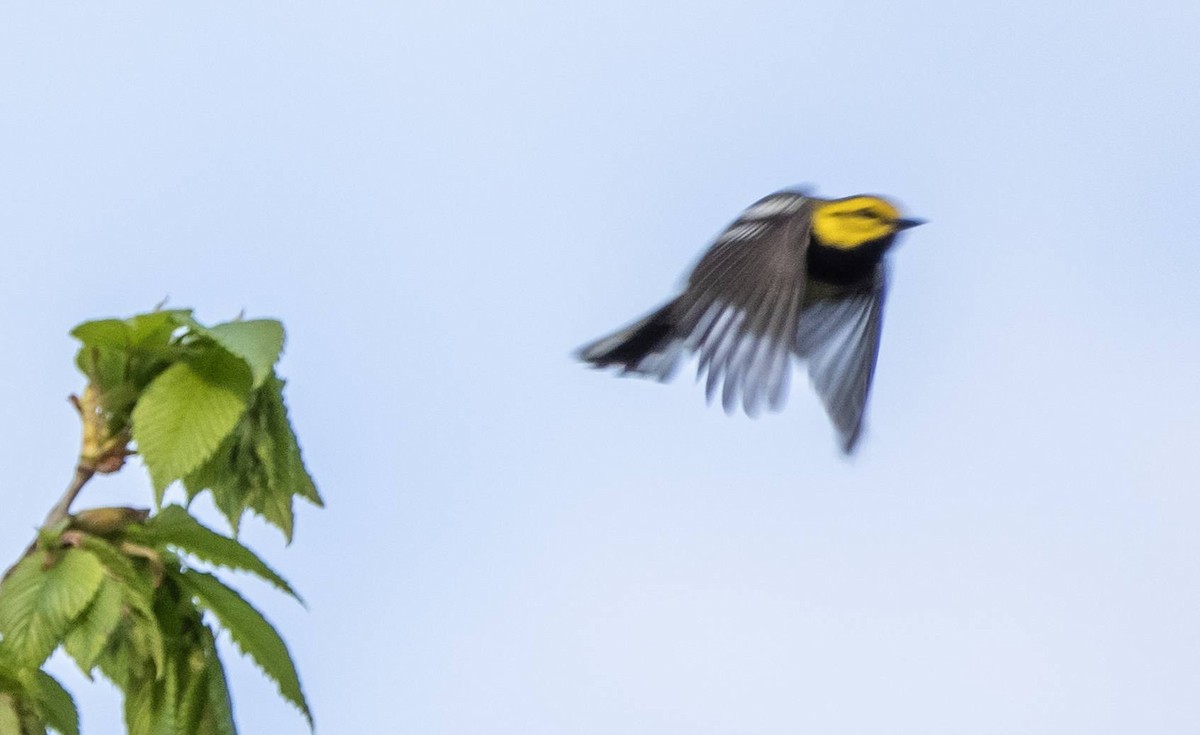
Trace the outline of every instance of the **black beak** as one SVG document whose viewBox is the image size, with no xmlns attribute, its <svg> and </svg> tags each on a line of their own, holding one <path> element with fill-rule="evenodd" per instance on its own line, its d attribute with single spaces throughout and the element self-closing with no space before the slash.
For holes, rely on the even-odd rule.
<svg viewBox="0 0 1200 735">
<path fill-rule="evenodd" d="M 894 223 L 896 231 L 900 231 L 921 225 L 926 223 L 926 220 L 918 219 L 913 219 L 900 219 L 894 220 Z"/>
</svg>

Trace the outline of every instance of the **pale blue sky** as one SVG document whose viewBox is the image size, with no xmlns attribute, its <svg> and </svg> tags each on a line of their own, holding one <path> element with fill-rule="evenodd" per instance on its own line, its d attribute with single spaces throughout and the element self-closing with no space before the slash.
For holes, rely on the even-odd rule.
<svg viewBox="0 0 1200 735">
<path fill-rule="evenodd" d="M 80 387 L 67 330 L 81 319 L 146 310 L 165 297 L 211 321 L 246 313 L 283 318 L 290 333 L 283 371 L 295 422 L 329 509 L 302 508 L 294 545 L 256 523 L 245 534 L 308 598 L 308 612 L 256 584 L 244 586 L 290 641 L 322 733 L 710 734 L 1196 733 L 1200 727 L 1200 313 L 1195 284 L 1200 268 L 1200 4 L 1193 2 L 868 2 L 852 3 L 206 3 L 15 3 L 0 11 L 0 295 L 10 356 L 0 367 L 7 395 L 0 559 L 14 559 L 70 475 L 78 429 L 64 396 Z M 571 361 L 571 350 L 665 299 L 706 244 L 744 206 L 771 190 L 808 181 L 824 195 L 884 192 L 929 221 L 896 249 L 884 339 L 863 449 L 847 462 L 802 378 L 785 413 L 753 421 L 709 408 L 687 376 L 668 387 L 595 373 Z M 305 726 L 244 661 L 230 666 L 242 732 L 303 733 Z M 90 487 L 81 503 L 147 502 L 147 481 L 138 467 Z M 87 733 L 113 732 L 118 700 L 105 687 L 77 687 Z M 74 686 L 81 681 L 61 659 L 52 667 Z"/>
</svg>

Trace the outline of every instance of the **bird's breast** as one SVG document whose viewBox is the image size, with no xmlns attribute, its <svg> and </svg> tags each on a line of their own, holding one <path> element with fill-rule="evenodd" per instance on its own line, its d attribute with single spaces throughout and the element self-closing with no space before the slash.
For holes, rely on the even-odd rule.
<svg viewBox="0 0 1200 735">
<path fill-rule="evenodd" d="M 807 254 L 808 275 L 810 280 L 824 282 L 834 286 L 852 286 L 871 279 L 891 240 L 890 238 L 864 244 L 852 249 L 843 249 L 824 246 L 815 240 L 810 243 Z M 810 282 L 810 289 L 814 286 Z"/>
</svg>

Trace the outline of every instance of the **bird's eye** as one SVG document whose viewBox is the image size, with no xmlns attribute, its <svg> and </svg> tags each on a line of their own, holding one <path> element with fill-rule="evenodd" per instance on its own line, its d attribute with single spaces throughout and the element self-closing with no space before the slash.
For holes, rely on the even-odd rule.
<svg viewBox="0 0 1200 735">
<path fill-rule="evenodd" d="M 878 216 L 873 210 L 869 209 L 859 209 L 852 213 L 856 216 L 871 219 L 879 218 Z"/>
</svg>

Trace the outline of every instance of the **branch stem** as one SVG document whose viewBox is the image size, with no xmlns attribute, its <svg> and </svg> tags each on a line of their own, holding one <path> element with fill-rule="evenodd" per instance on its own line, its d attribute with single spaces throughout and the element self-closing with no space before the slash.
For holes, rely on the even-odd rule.
<svg viewBox="0 0 1200 735">
<path fill-rule="evenodd" d="M 70 507 L 83 487 L 94 475 L 96 471 L 94 468 L 78 465 L 71 481 L 60 499 L 48 514 L 43 524 L 44 528 L 52 526 L 65 519 L 69 513 Z"/>
<path fill-rule="evenodd" d="M 62 521 L 68 517 L 70 507 L 84 486 L 92 477 L 96 473 L 95 469 L 78 465 L 71 481 L 60 499 L 47 515 L 42 527 L 48 528 Z M 35 539 L 29 546 L 14 565 L 8 568 L 0 578 L 0 582 L 6 580 L 18 563 L 36 549 L 37 542 Z"/>
</svg>

